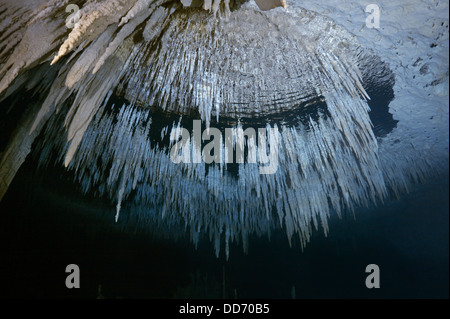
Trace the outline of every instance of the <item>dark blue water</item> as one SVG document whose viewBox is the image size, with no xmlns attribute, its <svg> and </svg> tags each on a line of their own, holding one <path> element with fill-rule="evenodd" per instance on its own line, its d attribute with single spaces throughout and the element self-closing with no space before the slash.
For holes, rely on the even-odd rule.
<svg viewBox="0 0 450 319">
<path fill-rule="evenodd" d="M 332 217 L 328 238 L 318 231 L 303 252 L 297 246 L 290 248 L 283 230 L 273 233 L 271 239 L 254 237 L 250 238 L 249 255 L 244 255 L 239 245 L 231 245 L 230 261 L 215 256 L 212 244 L 207 240 L 201 241 L 197 250 L 186 240 L 162 239 L 151 232 L 136 232 L 133 225 L 113 223 L 114 209 L 107 203 L 80 196 L 69 179 L 64 179 L 57 168 L 48 169 L 44 174 L 36 173 L 35 164 L 29 159 L 21 169 L 0 205 L 0 254 L 0 297 L 85 298 L 97 298 L 98 285 L 102 284 L 102 295 L 108 298 L 170 298 L 174 297 L 221 298 L 291 298 L 294 286 L 296 298 L 449 298 L 449 220 L 448 175 L 420 186 L 400 200 L 392 201 L 381 207 L 356 211 L 355 218 L 349 213 L 340 220 Z M 76 263 L 81 269 L 81 288 L 69 290 L 65 286 L 65 266 Z M 365 267 L 369 264 L 378 264 L 381 272 L 381 288 L 369 290 L 365 285 Z"/>
</svg>

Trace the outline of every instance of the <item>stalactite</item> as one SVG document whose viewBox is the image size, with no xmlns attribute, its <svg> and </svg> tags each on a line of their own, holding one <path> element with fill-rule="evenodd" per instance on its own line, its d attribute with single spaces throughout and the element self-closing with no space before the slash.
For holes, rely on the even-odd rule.
<svg viewBox="0 0 450 319">
<path fill-rule="evenodd" d="M 420 162 L 407 167 L 386 155 L 381 156 L 369 117 L 368 95 L 364 89 L 360 61 L 377 69 L 377 60 L 357 42 L 356 38 L 327 18 L 295 6 L 287 14 L 284 10 L 261 11 L 254 5 L 244 6 L 230 13 L 230 1 L 206 0 L 201 3 L 203 9 L 184 9 L 180 3 L 163 0 L 87 0 L 80 9 L 81 20 L 70 31 L 65 28 L 62 9 L 68 2 L 53 0 L 43 7 L 16 11 L 1 4 L 12 19 L 0 22 L 6 31 L 0 35 L 0 92 L 3 98 L 12 93 L 21 74 L 37 65 L 52 64 L 51 68 L 59 68 L 55 81 L 47 86 L 49 93 L 10 146 L 8 156 L 2 156 L 2 167 L 9 167 L 11 161 L 23 162 L 36 136 L 42 134 L 35 148 L 43 167 L 47 166 L 51 154 L 58 154 L 58 161 L 70 171 L 82 192 L 108 198 L 116 204 L 115 221 L 120 222 L 121 211 L 138 214 L 140 218 L 158 229 L 182 224 L 188 230 L 195 245 L 203 234 L 208 234 L 219 256 L 222 243 L 228 259 L 230 243 L 241 241 L 247 251 L 249 234 L 269 235 L 274 228 L 283 227 L 290 244 L 298 240 L 303 247 L 310 239 L 313 231 L 321 228 L 326 235 L 329 230 L 328 220 L 331 214 L 382 201 L 391 189 L 396 195 L 407 189 L 410 181 L 427 174 Z M 237 163 L 237 173 L 231 173 L 223 162 L 219 165 L 172 163 L 168 147 L 163 141 L 186 120 L 201 119 L 204 127 L 214 126 L 224 118 L 235 119 L 232 129 L 242 129 L 241 120 L 248 118 L 266 122 L 259 125 L 280 128 L 270 141 L 272 148 L 278 140 L 278 170 L 272 175 L 260 174 L 260 164 Z M 317 101 L 326 104 L 326 112 L 318 111 L 304 123 L 297 119 L 279 119 L 270 126 L 268 118 L 293 110 L 300 114 Z M 156 135 L 161 137 L 161 143 L 152 142 L 149 135 L 155 120 L 162 121 L 160 112 L 179 115 L 179 120 L 166 124 Z M 25 132 L 30 136 L 22 149 L 18 145 Z M 185 6 L 197 6 L 199 1 L 180 1 Z M 284 1 L 270 3 L 270 7 L 287 5 Z M 215 17 L 222 10 L 228 19 Z M 121 105 L 114 105 L 114 98 L 122 99 Z M 220 146 L 224 157 L 225 141 Z M 8 185 L 1 185 L 3 194 Z"/>
</svg>

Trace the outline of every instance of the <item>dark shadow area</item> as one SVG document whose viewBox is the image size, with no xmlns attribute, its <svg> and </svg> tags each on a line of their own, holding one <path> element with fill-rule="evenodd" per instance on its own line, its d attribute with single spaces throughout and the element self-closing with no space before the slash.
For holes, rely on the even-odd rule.
<svg viewBox="0 0 450 319">
<path fill-rule="evenodd" d="M 58 298 L 97 298 L 98 285 L 102 285 L 102 295 L 107 298 L 165 298 L 178 297 L 221 298 L 291 298 L 293 290 L 297 298 L 449 298 L 448 258 L 449 228 L 448 176 L 419 187 L 399 201 L 392 201 L 378 208 L 357 210 L 355 220 L 350 213 L 341 219 L 332 218 L 328 237 L 317 231 L 302 253 L 298 245 L 290 248 L 283 230 L 272 233 L 271 239 L 250 237 L 248 256 L 244 254 L 240 245 L 233 244 L 230 248 L 230 260 L 215 257 L 213 246 L 208 239 L 202 239 L 196 251 L 187 238 L 169 240 L 156 235 L 150 226 L 147 232 L 136 232 L 135 220 L 124 218 L 118 223 L 114 223 L 114 209 L 106 203 L 81 196 L 70 180 L 65 180 L 57 170 L 50 168 L 43 175 L 36 173 L 35 164 L 29 159 L 19 172 L 0 205 L 0 249 L 2 256 L 0 267 L 1 297 Z M 365 287 L 365 266 L 376 263 L 381 269 L 381 288 L 370 290 Z M 69 290 L 65 286 L 65 266 L 76 263 L 80 268 L 82 288 Z"/>
<path fill-rule="evenodd" d="M 370 98 L 368 102 L 370 109 L 369 115 L 373 125 L 373 131 L 376 137 L 384 137 L 396 127 L 398 122 L 389 111 L 389 104 L 395 98 L 394 94 L 395 76 L 387 64 L 378 57 L 374 55 L 362 58 L 359 64 L 362 74 L 363 86 Z"/>
</svg>

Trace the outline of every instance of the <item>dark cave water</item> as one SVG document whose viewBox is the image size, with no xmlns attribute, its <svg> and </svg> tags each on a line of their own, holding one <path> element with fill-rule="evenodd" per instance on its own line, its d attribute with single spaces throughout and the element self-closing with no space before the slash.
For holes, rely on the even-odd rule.
<svg viewBox="0 0 450 319">
<path fill-rule="evenodd" d="M 0 205 L 0 248 L 1 256 L 0 271 L 0 297 L 61 298 L 97 298 L 98 285 L 102 285 L 102 295 L 107 298 L 270 298 L 291 298 L 294 286 L 296 298 L 394 298 L 449 297 L 449 291 L 449 185 L 448 174 L 415 189 L 400 200 L 393 200 L 377 208 L 361 209 L 340 219 L 332 217 L 329 236 L 325 237 L 321 231 L 316 232 L 304 251 L 297 247 L 289 248 L 284 231 L 273 232 L 271 239 L 251 237 L 249 243 L 249 254 L 245 255 L 239 245 L 231 244 L 229 261 L 215 257 L 213 246 L 207 239 L 201 241 L 197 251 L 187 239 L 172 240 L 134 231 L 132 226 L 113 222 L 113 207 L 98 200 L 81 197 L 69 179 L 64 179 L 58 168 L 50 168 L 44 173 L 37 173 L 30 156 L 20 170 Z M 81 288 L 68 290 L 65 285 L 65 266 L 75 263 L 80 267 Z M 365 287 L 366 265 L 375 263 L 380 267 L 381 288 L 369 290 Z"/>
</svg>

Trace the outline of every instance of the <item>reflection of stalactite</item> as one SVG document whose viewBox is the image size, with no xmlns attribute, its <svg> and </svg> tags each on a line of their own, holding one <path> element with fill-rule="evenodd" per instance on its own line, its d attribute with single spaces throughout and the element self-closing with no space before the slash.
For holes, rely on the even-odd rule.
<svg viewBox="0 0 450 319">
<path fill-rule="evenodd" d="M 262 12 L 250 4 L 229 14 L 228 19 L 219 19 L 201 10 L 185 9 L 177 2 L 140 0 L 136 1 L 107 0 L 83 2 L 81 20 L 71 32 L 64 30 L 62 9 L 67 2 L 54 0 L 45 6 L 46 20 L 35 10 L 15 11 L 0 4 L 12 18 L 0 39 L 1 43 L 13 39 L 0 53 L 0 91 L 3 99 L 14 93 L 21 82 L 16 77 L 37 64 L 52 62 L 59 72 L 55 81 L 46 87 L 49 92 L 38 112 L 25 122 L 20 133 L 10 144 L 6 154 L 21 154 L 20 157 L 2 156 L 2 167 L 19 166 L 28 153 L 34 138 L 46 124 L 43 137 L 35 148 L 41 151 L 41 163 L 46 164 L 55 149 L 60 160 L 71 171 L 84 192 L 93 192 L 117 202 L 116 220 L 125 200 L 139 204 L 138 208 L 152 224 L 158 226 L 183 225 L 189 229 L 193 241 L 197 243 L 201 234 L 209 234 L 218 255 L 223 241 L 228 256 L 229 242 L 242 240 L 245 250 L 249 233 L 268 234 L 275 227 L 285 227 L 290 244 L 296 233 L 302 245 L 308 241 L 313 230 L 322 227 L 327 234 L 329 216 L 333 210 L 338 214 L 357 205 L 368 205 L 386 197 L 388 187 L 397 191 L 405 186 L 397 184 L 396 176 L 380 158 L 368 114 L 367 95 L 363 87 L 359 65 L 378 67 L 370 53 L 363 50 L 352 36 L 328 19 L 294 6 L 289 14 L 279 11 Z M 295 110 L 318 99 L 326 103 L 327 114 L 320 113 L 305 124 L 287 125 L 280 120 L 279 170 L 273 175 L 260 175 L 257 165 L 239 164 L 237 178 L 228 173 L 223 165 L 206 167 L 204 163 L 176 165 L 170 161 L 167 148 L 150 141 L 149 133 L 155 120 L 160 120 L 155 109 L 177 114 L 186 119 L 201 118 L 207 126 L 224 115 L 232 118 L 269 116 L 288 110 Z M 217 1 L 204 1 L 205 9 L 215 10 Z M 116 95 L 126 100 L 122 105 L 111 106 Z M 21 138 L 27 139 L 27 148 L 19 148 Z M 3 193 L 12 178 L 10 173 L 2 188 Z M 161 133 L 163 138 L 170 129 Z"/>
</svg>

